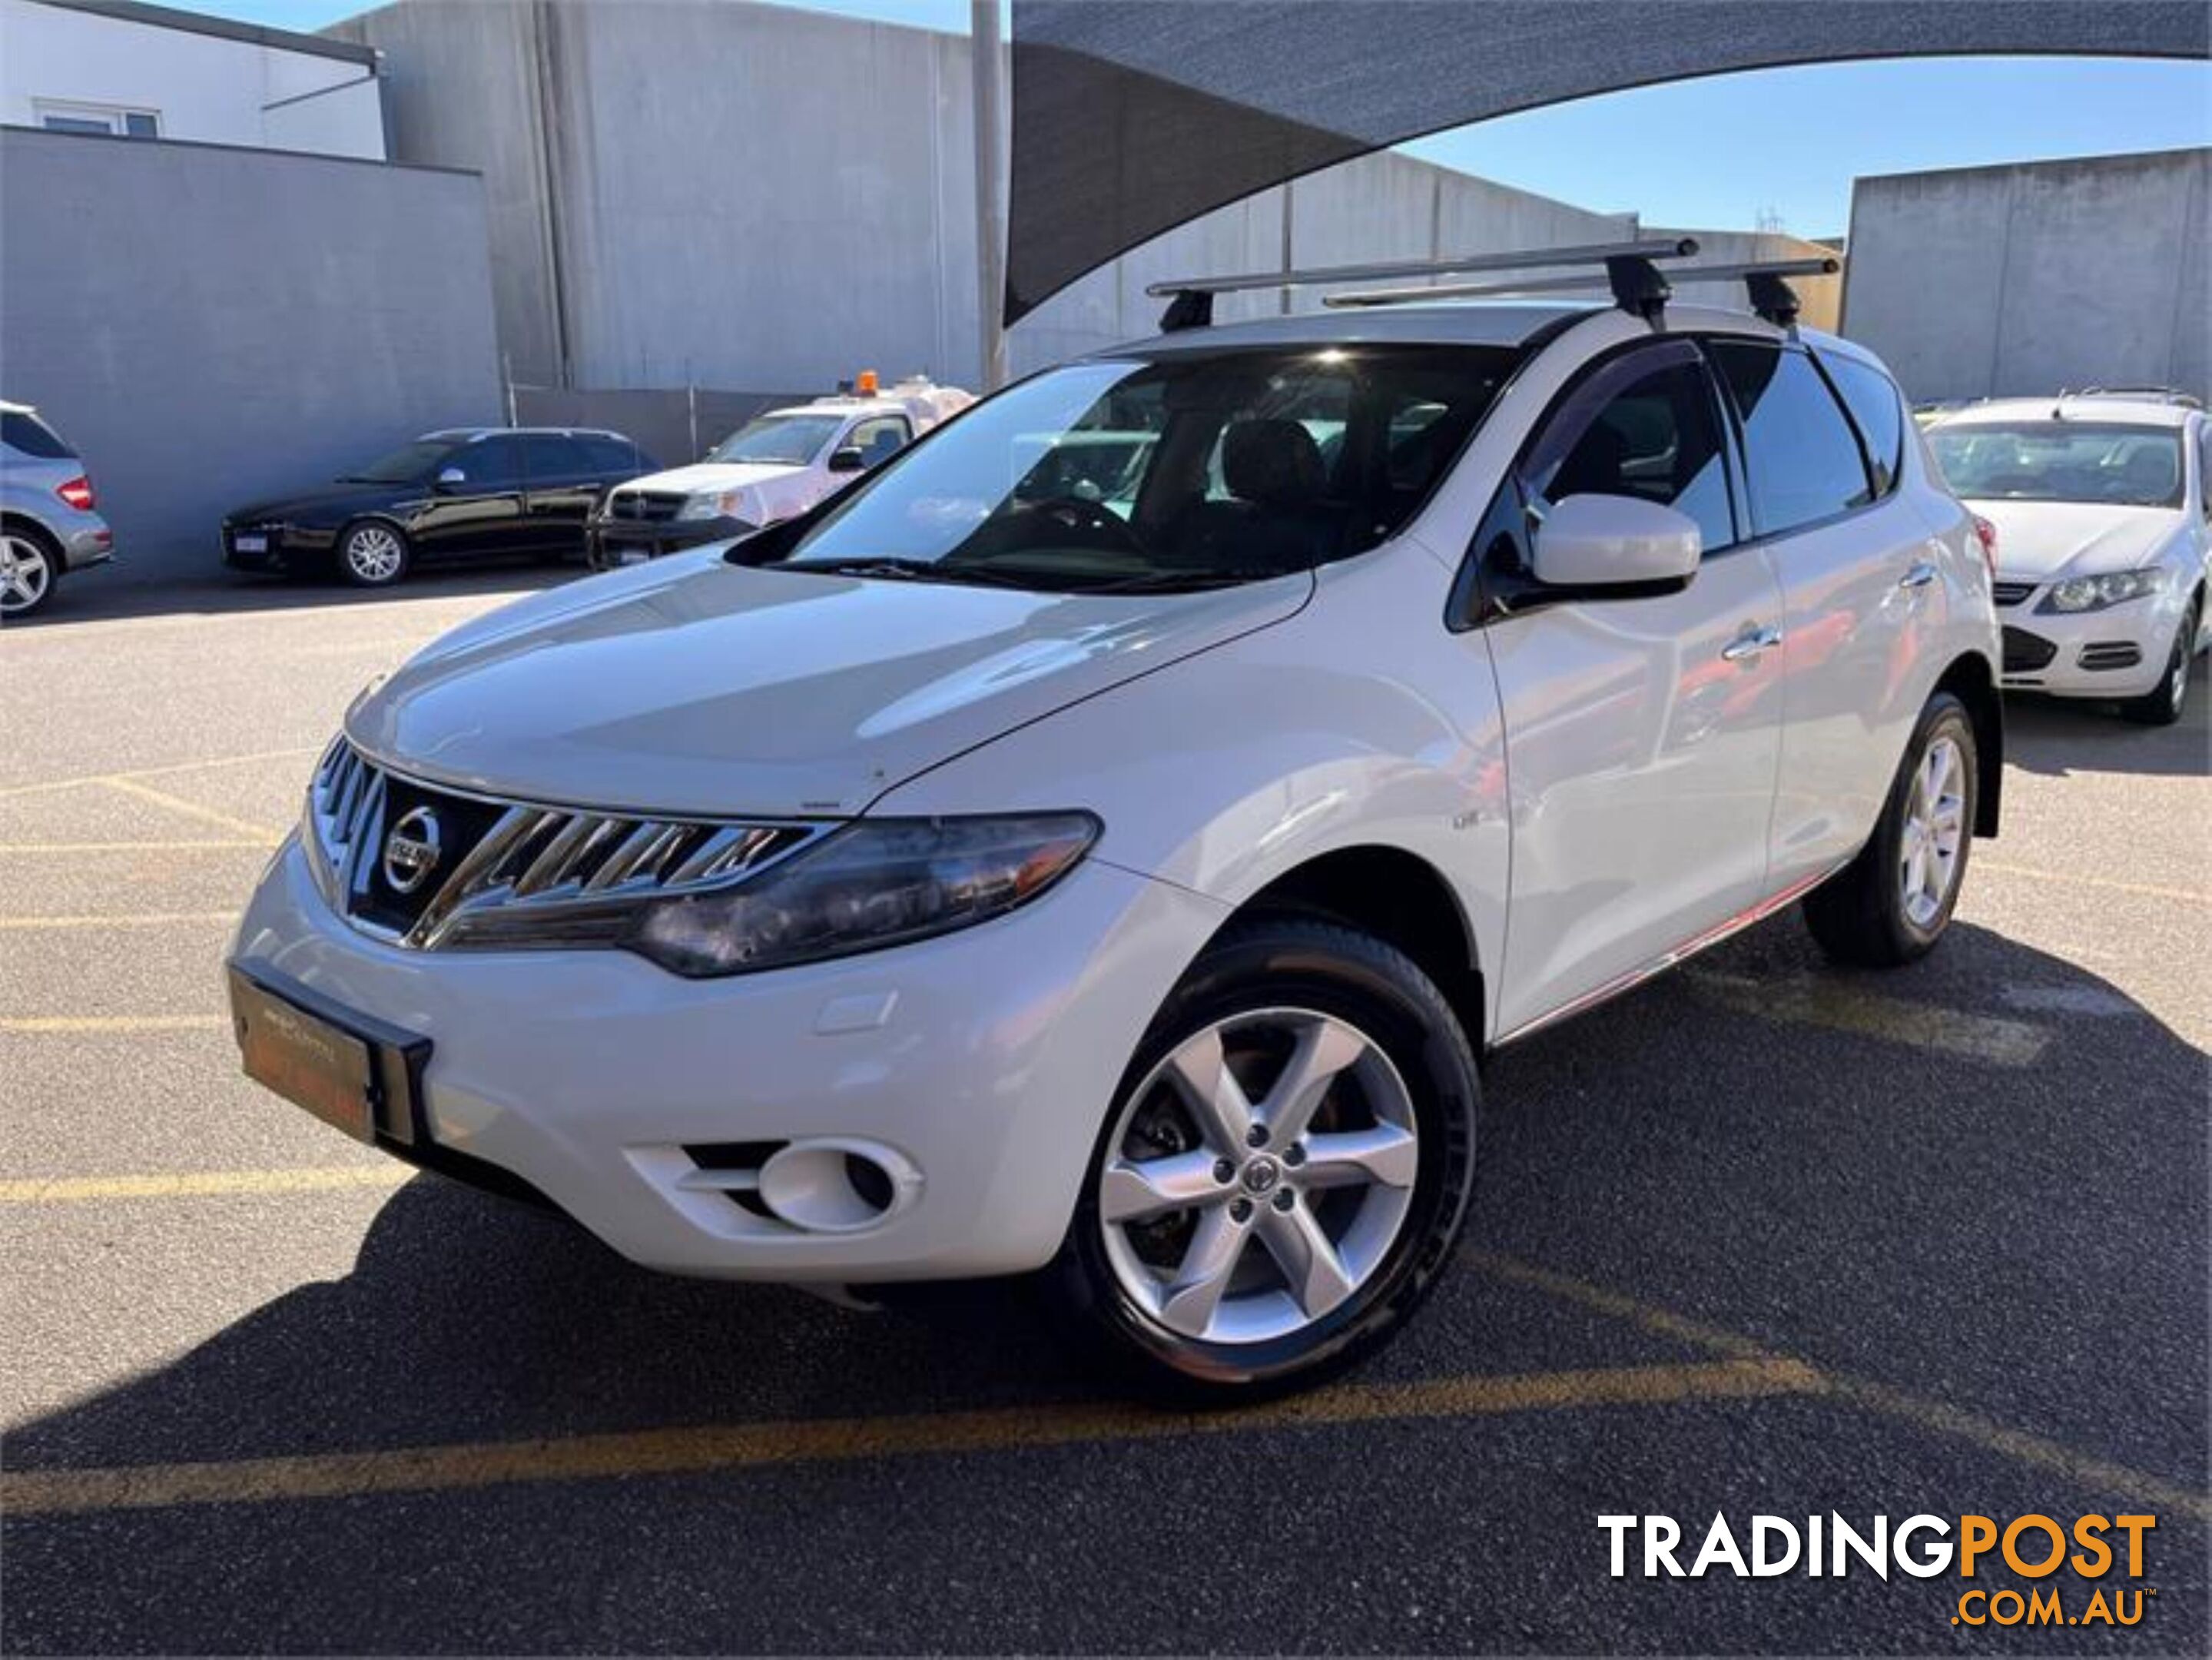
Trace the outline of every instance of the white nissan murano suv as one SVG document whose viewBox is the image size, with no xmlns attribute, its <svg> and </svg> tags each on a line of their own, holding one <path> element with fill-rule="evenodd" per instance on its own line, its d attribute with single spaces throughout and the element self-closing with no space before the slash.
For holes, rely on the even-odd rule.
<svg viewBox="0 0 2212 1660">
<path fill-rule="evenodd" d="M 763 533 L 528 597 L 449 634 L 355 702 L 235 936 L 228 984 L 248 1073 L 404 1159 L 554 1205 L 635 1262 L 678 1273 L 841 1286 L 1042 1272 L 1056 1303 L 1142 1383 L 1232 1398 L 1312 1381 L 1364 1353 L 1405 1320 L 1450 1258 L 1477 1172 L 1480 1055 L 1595 1004 L 1794 901 L 1830 956 L 1860 965 L 1905 964 L 1936 944 L 1957 902 L 1972 836 L 1995 833 L 2001 748 L 1998 629 L 1976 525 L 1939 479 L 1890 377 L 1864 350 L 1769 314 L 1674 305 L 1613 265 L 1619 302 L 1398 306 L 1211 326 L 1186 295 L 1163 337 L 1038 374 L 965 411 L 829 503 Z M 1054 451 L 1105 438 L 1127 465 L 1070 472 Z"/>
</svg>

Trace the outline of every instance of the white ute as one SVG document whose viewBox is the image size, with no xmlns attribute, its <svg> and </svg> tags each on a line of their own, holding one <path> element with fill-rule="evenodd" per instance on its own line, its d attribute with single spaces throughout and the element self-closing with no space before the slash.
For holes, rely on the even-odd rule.
<svg viewBox="0 0 2212 1660">
<path fill-rule="evenodd" d="M 1978 403 L 1929 427 L 1928 440 L 1950 484 L 1996 531 L 1996 601 L 2002 613 L 2005 690 L 2116 702 L 2123 716 L 2143 725 L 2170 725 L 2184 713 L 2195 658 L 2205 642 L 2208 554 L 2212 554 L 2212 423 L 2194 401 L 2175 393 L 2143 390 Z"/>
<path fill-rule="evenodd" d="M 686 548 L 741 536 L 804 512 L 976 400 L 972 394 L 915 376 L 879 393 L 873 374 L 863 373 L 854 392 L 766 411 L 721 441 L 701 462 L 632 480 L 609 492 L 594 514 L 589 531 L 589 561 L 597 569 L 613 569 Z"/>
<path fill-rule="evenodd" d="M 234 937 L 229 986 L 248 1073 L 394 1156 L 556 1206 L 637 1262 L 680 1273 L 836 1286 L 1043 1272 L 1058 1307 L 1133 1378 L 1175 1391 L 1244 1396 L 1317 1378 L 1385 1339 L 1451 1262 L 1479 1156 L 1480 1055 L 1596 1003 L 1795 900 L 1832 957 L 1877 966 L 1917 958 L 1945 932 L 1977 834 L 1995 833 L 2002 739 L 1990 575 L 1971 516 L 1942 483 L 1889 376 L 1862 347 L 1796 326 L 1771 279 L 1752 290 L 1768 314 L 1674 304 L 1641 247 L 1553 253 L 1612 262 L 1619 304 L 1412 304 L 1206 327 L 1202 284 L 1176 301 L 1174 331 L 1028 378 L 813 511 L 756 535 L 528 597 L 452 632 L 355 701 Z"/>
</svg>

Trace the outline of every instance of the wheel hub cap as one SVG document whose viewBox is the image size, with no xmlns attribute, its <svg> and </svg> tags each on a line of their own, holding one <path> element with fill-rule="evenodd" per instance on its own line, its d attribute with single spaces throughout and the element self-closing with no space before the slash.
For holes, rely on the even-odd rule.
<svg viewBox="0 0 2212 1660">
<path fill-rule="evenodd" d="M 1899 848 L 1900 895 L 1906 916 L 1916 927 L 1927 928 L 1935 924 L 1951 897 L 1958 878 L 1963 842 L 1966 777 L 1963 755 L 1954 738 L 1937 737 L 1920 760 L 1909 792 Z"/>
<path fill-rule="evenodd" d="M 1221 1344 L 1260 1342 L 1291 1335 L 1322 1319 L 1358 1292 L 1382 1268 L 1409 1213 L 1419 1164 L 1412 1096 L 1377 1043 L 1344 1020 L 1310 1010 L 1266 1009 L 1222 1019 L 1185 1039 L 1127 1098 L 1111 1134 L 1096 1195 L 1107 1256 L 1117 1284 L 1143 1315 L 1176 1337 Z"/>
</svg>

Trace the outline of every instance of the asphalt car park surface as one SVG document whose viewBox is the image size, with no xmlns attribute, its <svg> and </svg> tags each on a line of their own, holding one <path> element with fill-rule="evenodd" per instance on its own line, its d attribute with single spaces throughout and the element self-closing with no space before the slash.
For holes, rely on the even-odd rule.
<svg viewBox="0 0 2212 1660">
<path fill-rule="evenodd" d="M 2205 1651 L 2208 1640 L 2208 1067 L 2212 1016 L 2212 812 L 2205 699 L 2178 728 L 2146 732 L 2086 708 L 2014 705 L 2003 838 L 1976 845 L 1957 926 L 1929 962 L 1886 976 L 1826 970 L 1793 916 L 1779 917 L 1623 1000 L 1499 1055 L 1489 1068 L 1475 1211 L 1460 1261 L 1402 1339 L 1349 1381 L 1276 1407 L 1188 1419 L 1115 1401 L 1063 1352 L 1016 1288 L 980 1286 L 869 1316 L 782 1289 L 682 1282 L 636 1271 L 576 1231 L 361 1151 L 239 1076 L 217 971 L 234 913 L 296 809 L 306 772 L 362 681 L 526 580 L 510 573 L 360 600 L 329 589 L 240 590 L 253 607 L 50 620 L 0 640 L 13 719 L 0 758 L 0 1636 L 9 1651 L 804 1650 Z M 1610 1578 L 1599 1514 L 1747 1517 L 1836 1511 L 1862 1526 L 1875 1516 L 2154 1513 L 2139 1625 L 2058 1629 L 1954 1626 L 1957 1578 Z"/>
</svg>

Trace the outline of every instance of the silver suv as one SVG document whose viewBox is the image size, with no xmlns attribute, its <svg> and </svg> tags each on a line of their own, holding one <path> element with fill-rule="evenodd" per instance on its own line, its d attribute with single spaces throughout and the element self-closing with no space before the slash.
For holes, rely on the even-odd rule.
<svg viewBox="0 0 2212 1660">
<path fill-rule="evenodd" d="M 104 562 L 112 557 L 112 532 L 96 511 L 94 488 L 76 451 L 28 406 L 0 400 L 0 617 L 15 620 L 39 610 L 52 595 L 61 575 Z"/>
</svg>

